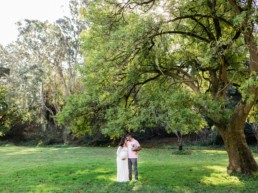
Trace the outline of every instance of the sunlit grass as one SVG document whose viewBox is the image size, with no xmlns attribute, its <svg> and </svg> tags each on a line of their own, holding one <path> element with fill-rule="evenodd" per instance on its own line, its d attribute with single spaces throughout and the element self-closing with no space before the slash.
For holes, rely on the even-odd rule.
<svg viewBox="0 0 258 193">
<path fill-rule="evenodd" d="M 113 192 L 117 193 L 124 192 L 148 192 L 152 193 L 179 192 L 187 193 L 200 192 L 245 192 L 258 193 L 258 174 L 255 178 L 245 177 L 229 176 L 226 172 L 226 167 L 228 162 L 226 152 L 222 150 L 193 150 L 192 155 L 173 155 L 169 149 L 145 149 L 140 153 L 139 164 L 140 181 L 136 182 L 122 183 L 116 183 L 116 148 L 63 147 L 61 148 L 54 147 L 42 148 L 8 146 L 6 147 L 0 147 L 0 192 L 6 193 L 11 192 L 15 192 L 19 193 L 26 192 L 54 192 L 59 193 L 92 192 L 96 193 L 107 192 Z M 258 154 L 255 154 L 257 160 Z"/>
</svg>

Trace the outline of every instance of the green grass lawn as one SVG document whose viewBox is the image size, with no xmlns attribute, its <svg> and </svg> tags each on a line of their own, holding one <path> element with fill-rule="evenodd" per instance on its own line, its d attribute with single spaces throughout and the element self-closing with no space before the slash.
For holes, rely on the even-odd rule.
<svg viewBox="0 0 258 193">
<path fill-rule="evenodd" d="M 165 149 L 143 149 L 140 154 L 139 163 L 139 182 L 119 183 L 116 182 L 116 148 L 65 147 L 59 148 L 55 147 L 39 148 L 9 146 L 5 147 L 0 147 L 0 191 L 5 193 L 12 192 L 22 193 L 25 192 L 37 192 L 41 193 L 46 192 L 73 193 L 90 192 L 94 193 L 109 192 L 121 193 L 126 192 L 151 192 L 155 193 L 174 192 L 194 192 L 198 193 L 205 192 L 242 192 L 251 193 L 258 192 L 258 174 L 254 178 L 230 176 L 226 174 L 227 156 L 225 151 L 217 150 L 194 150 L 192 155 L 172 155 L 171 150 Z M 256 159 L 258 160 L 258 154 L 255 154 Z"/>
</svg>

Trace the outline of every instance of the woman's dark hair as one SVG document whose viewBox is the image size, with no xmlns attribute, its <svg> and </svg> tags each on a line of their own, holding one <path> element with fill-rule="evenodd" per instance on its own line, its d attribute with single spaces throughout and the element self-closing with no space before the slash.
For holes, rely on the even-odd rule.
<svg viewBox="0 0 258 193">
<path fill-rule="evenodd" d="M 120 141 L 119 146 L 123 146 L 125 142 L 125 138 L 123 136 Z"/>
</svg>

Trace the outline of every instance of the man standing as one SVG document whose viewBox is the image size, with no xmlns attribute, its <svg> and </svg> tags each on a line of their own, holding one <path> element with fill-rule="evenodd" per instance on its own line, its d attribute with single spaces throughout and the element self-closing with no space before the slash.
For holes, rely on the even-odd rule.
<svg viewBox="0 0 258 193">
<path fill-rule="evenodd" d="M 138 172 L 137 163 L 138 153 L 141 149 L 141 147 L 138 141 L 131 136 L 133 135 L 128 134 L 126 135 L 128 150 L 128 162 L 129 176 L 129 180 L 132 180 L 132 165 L 134 168 L 135 181 L 138 181 Z"/>
</svg>

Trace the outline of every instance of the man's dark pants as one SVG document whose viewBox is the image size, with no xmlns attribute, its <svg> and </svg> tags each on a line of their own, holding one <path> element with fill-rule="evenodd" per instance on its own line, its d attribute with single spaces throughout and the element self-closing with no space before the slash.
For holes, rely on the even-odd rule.
<svg viewBox="0 0 258 193">
<path fill-rule="evenodd" d="M 132 180 L 132 165 L 134 168 L 134 172 L 135 180 L 138 180 L 138 173 L 137 162 L 137 158 L 129 158 L 128 161 L 129 175 L 129 180 Z"/>
</svg>

